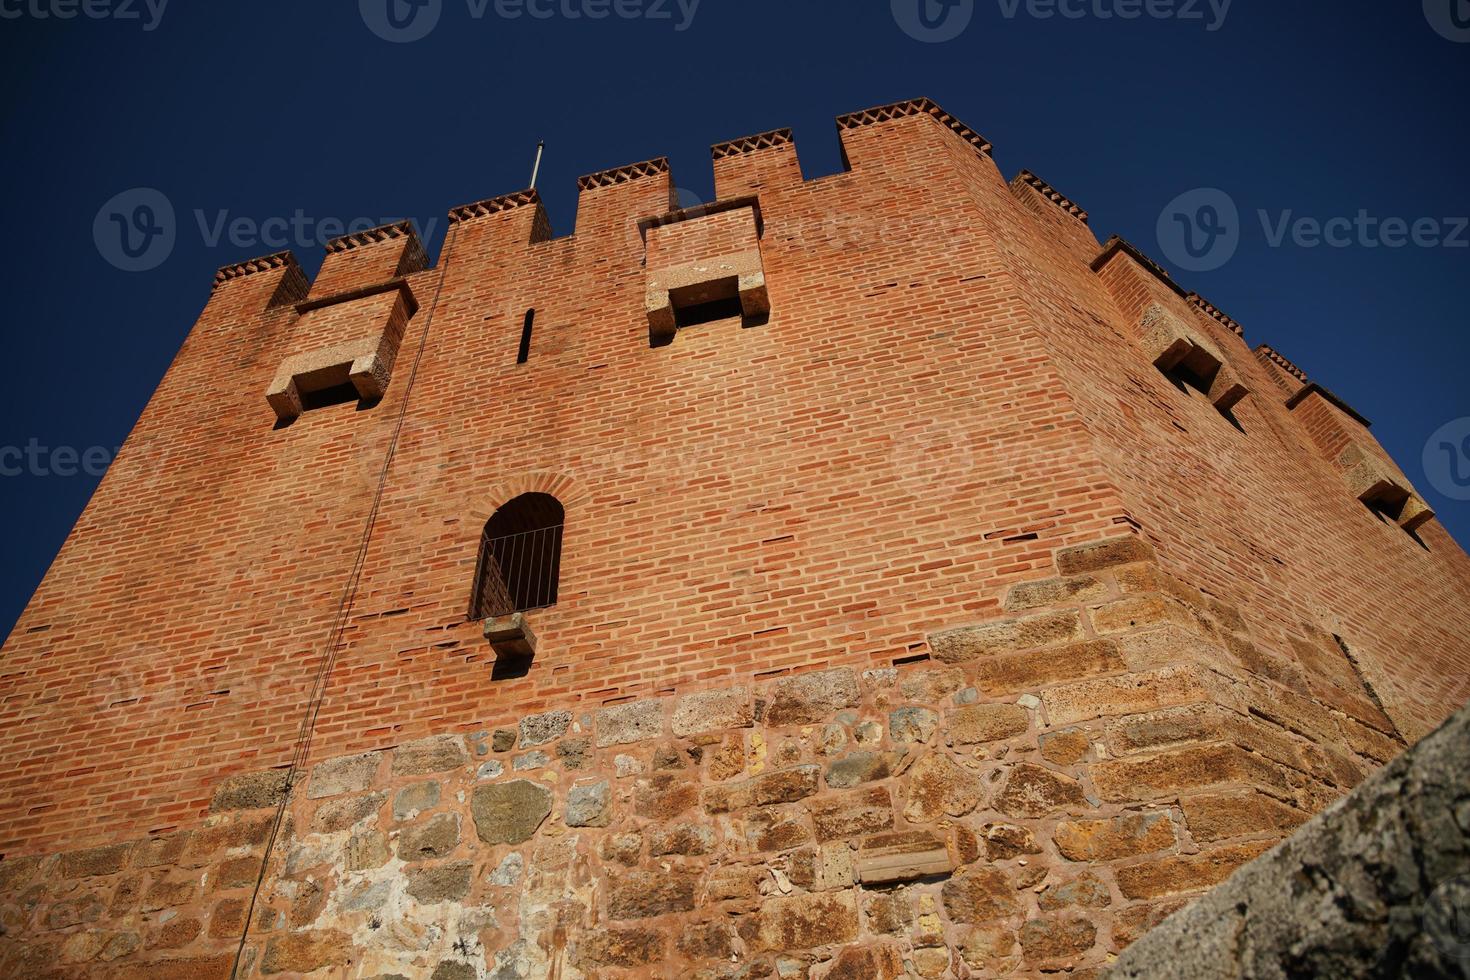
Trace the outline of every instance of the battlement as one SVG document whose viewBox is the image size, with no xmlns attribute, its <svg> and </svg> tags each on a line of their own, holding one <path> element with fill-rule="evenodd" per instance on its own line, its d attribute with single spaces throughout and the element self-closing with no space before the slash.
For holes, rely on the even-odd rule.
<svg viewBox="0 0 1470 980">
<path fill-rule="evenodd" d="M 838 131 L 855 129 L 893 120 L 919 115 L 929 116 L 952 131 L 979 153 L 988 157 L 993 149 L 992 143 L 928 98 L 901 101 L 842 115 L 837 118 Z"/>
<path fill-rule="evenodd" d="M 1085 224 L 1088 220 L 1088 213 L 1030 170 L 1023 169 L 1017 176 L 1016 180 L 1025 185 L 1033 188 L 1037 191 L 1046 199 Z"/>
<path fill-rule="evenodd" d="M 1190 292 L 1186 298 L 1195 307 L 1218 322 L 1237 336 L 1244 338 L 1243 327 L 1213 304 L 1206 300 L 1196 292 Z"/>
<path fill-rule="evenodd" d="M 787 128 L 775 130 L 714 144 L 711 148 L 711 155 L 714 160 L 720 160 L 732 156 L 780 146 L 790 145 L 794 142 L 792 130 Z"/>
<path fill-rule="evenodd" d="M 1270 346 L 1262 343 L 1255 348 L 1255 354 L 1274 364 L 1291 376 L 1304 384 L 1308 383 L 1309 379 L 1306 373 L 1294 363 Z"/>
<path fill-rule="evenodd" d="M 580 177 L 578 181 L 578 189 L 585 191 L 614 186 L 649 177 L 670 174 L 670 165 L 666 156 L 605 170 Z"/>
</svg>

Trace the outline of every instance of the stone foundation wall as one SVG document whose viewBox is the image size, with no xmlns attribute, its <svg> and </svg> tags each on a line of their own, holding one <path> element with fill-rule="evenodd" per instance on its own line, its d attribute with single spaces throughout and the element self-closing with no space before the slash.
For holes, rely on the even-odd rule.
<svg viewBox="0 0 1470 980">
<path fill-rule="evenodd" d="M 206 822 L 165 836 L 0 862 L 0 974 L 21 977 L 227 977 L 249 916 L 240 976 L 507 978 L 555 977 L 864 978 L 1096 974 L 1146 930 L 1270 847 L 1401 749 L 1392 726 L 1363 691 L 1323 680 L 1339 671 L 1320 641 L 1302 636 L 1299 650 L 1259 647 L 1235 610 L 1167 576 L 1141 538 L 1129 537 L 1060 552 L 1056 578 L 1013 586 L 1004 598 L 1007 617 L 974 624 L 934 623 L 920 661 L 888 669 L 800 672 L 752 685 L 533 714 L 514 727 L 454 733 L 314 763 L 290 791 L 253 914 L 250 905 L 287 777 L 282 769 L 237 776 L 219 785 Z"/>
</svg>

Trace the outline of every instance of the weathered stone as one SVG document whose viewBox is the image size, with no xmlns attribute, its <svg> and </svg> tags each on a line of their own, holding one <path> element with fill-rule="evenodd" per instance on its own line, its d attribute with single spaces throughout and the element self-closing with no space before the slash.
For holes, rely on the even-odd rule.
<svg viewBox="0 0 1470 980">
<path fill-rule="evenodd" d="M 550 813 L 552 806 L 552 793 L 543 786 L 528 780 L 515 780 L 508 782 L 475 786 L 471 800 L 471 812 L 480 840 L 488 844 L 519 844 L 531 838 Z"/>
<path fill-rule="evenodd" d="M 947 915 L 953 923 L 975 923 L 1002 918 L 1019 913 L 1021 909 L 1014 887 L 1004 871 L 994 867 L 973 867 L 949 879 L 941 888 L 941 895 Z"/>
<path fill-rule="evenodd" d="M 930 636 L 930 645 L 937 660 L 947 664 L 966 663 L 990 656 L 1040 647 L 1053 646 L 1080 639 L 1082 635 L 1080 611 L 1058 611 L 1017 619 L 1003 620 L 937 633 Z"/>
<path fill-rule="evenodd" d="M 1029 919 L 1022 927 L 1019 934 L 1019 941 L 1028 960 L 1037 961 L 1080 956 L 1095 945 L 1097 931 L 1095 926 L 1085 919 L 1074 917 Z"/>
<path fill-rule="evenodd" d="M 456 813 L 440 813 L 421 824 L 404 828 L 399 834 L 397 851 L 400 859 L 407 862 L 430 860 L 448 856 L 457 847 L 460 837 L 460 816 Z"/>
<path fill-rule="evenodd" d="M 1022 706 L 1006 704 L 985 704 L 959 708 L 949 713 L 947 728 L 951 742 L 956 745 L 978 744 L 1011 737 L 1025 733 L 1030 728 L 1030 713 Z"/>
<path fill-rule="evenodd" d="M 388 861 L 390 857 L 386 836 L 381 831 L 365 831 L 351 836 L 344 849 L 345 868 L 349 871 L 361 871 L 380 867 Z"/>
<path fill-rule="evenodd" d="M 820 723 L 829 716 L 845 708 L 854 707 L 859 703 L 860 693 L 856 675 L 850 668 L 835 669 L 781 678 L 772 684 L 769 692 L 770 700 L 764 719 L 767 724 L 775 727 Z"/>
<path fill-rule="evenodd" d="M 269 808 L 277 806 L 285 796 L 288 774 L 287 770 L 268 770 L 261 772 L 241 774 L 227 778 L 216 790 L 210 808 L 212 812 Z"/>
<path fill-rule="evenodd" d="M 813 801 L 809 806 L 817 839 L 822 842 L 876 833 L 891 829 L 893 825 L 892 801 L 886 788 L 879 786 L 864 790 L 856 790 Z"/>
<path fill-rule="evenodd" d="M 803 811 L 796 807 L 769 807 L 753 812 L 746 821 L 745 836 L 752 849 L 758 851 L 785 851 L 811 842 L 812 833 Z"/>
<path fill-rule="evenodd" d="M 763 903 L 757 915 L 756 934 L 761 948 L 772 950 L 798 950 L 855 940 L 858 932 L 858 919 L 855 896 L 851 891 L 837 893 L 824 893 L 772 898 Z"/>
<path fill-rule="evenodd" d="M 142 841 L 135 846 L 131 860 L 132 868 L 149 868 L 176 864 L 180 860 L 190 837 L 190 831 L 180 831 L 174 833 Z M 0 884 L 0 891 L 7 890 Z"/>
<path fill-rule="evenodd" d="M 1057 578 L 1018 584 L 1008 591 L 1003 607 L 1009 612 L 1022 612 L 1041 607 L 1084 602 L 1100 598 L 1107 594 L 1107 585 L 1097 578 L 1086 576 L 1072 578 Z"/>
<path fill-rule="evenodd" d="M 890 712 L 889 725 L 891 736 L 895 742 L 925 744 L 930 742 L 939 724 L 939 715 L 930 709 L 919 707 L 903 707 Z"/>
<path fill-rule="evenodd" d="M 325 802 L 318 807 L 312 819 L 311 827 L 314 832 L 328 834 L 345 830 L 378 813 L 386 800 L 387 794 L 382 792 L 364 796 L 335 798 Z"/>
<path fill-rule="evenodd" d="M 1150 899 L 1210 887 L 1224 880 L 1238 867 L 1246 863 L 1271 846 L 1271 842 L 1259 842 L 1252 844 L 1236 845 L 1196 855 L 1169 858 L 1118 868 L 1114 874 L 1123 896 L 1134 899 Z"/>
<path fill-rule="evenodd" d="M 227 898 L 217 903 L 211 911 L 208 932 L 211 938 L 221 939 L 238 938 L 244 927 L 248 901 L 243 898 Z"/>
<path fill-rule="evenodd" d="M 1004 974 L 1013 969 L 1018 958 L 1018 950 L 1013 931 L 1002 924 L 992 923 L 973 926 L 964 933 L 960 942 L 961 956 L 972 969 L 991 971 L 996 974 Z"/>
<path fill-rule="evenodd" d="M 950 954 L 948 948 L 944 946 L 930 946 L 914 948 L 911 955 L 915 972 L 925 980 L 937 980 L 947 973 L 950 963 Z"/>
<path fill-rule="evenodd" d="M 521 747 L 526 748 L 547 744 L 561 737 L 569 730 L 572 718 L 571 711 L 559 710 L 528 716 L 522 719 L 519 724 L 519 743 Z"/>
<path fill-rule="evenodd" d="M 61 855 L 56 864 L 56 873 L 59 877 L 67 879 L 108 875 L 121 871 L 127 864 L 133 845 L 122 843 L 68 852 Z"/>
<path fill-rule="evenodd" d="M 302 885 L 292 902 L 288 920 L 291 928 L 303 928 L 314 923 L 323 910 L 329 893 L 319 882 L 309 881 Z"/>
<path fill-rule="evenodd" d="M 919 824 L 934 820 L 946 815 L 956 817 L 965 815 L 975 809 L 984 797 L 984 787 L 978 776 L 960 767 L 944 754 L 935 752 L 926 755 L 913 765 L 908 774 L 906 801 L 903 814 L 909 822 Z"/>
<path fill-rule="evenodd" d="M 603 840 L 602 847 L 602 856 L 607 860 L 630 866 L 636 865 L 640 858 L 642 847 L 642 836 L 637 833 L 623 833 L 611 835 Z"/>
<path fill-rule="evenodd" d="M 1072 766 L 1083 760 L 1090 750 L 1090 740 L 1088 734 L 1084 731 L 1074 729 L 1066 731 L 1043 734 L 1040 738 L 1040 748 L 1042 757 L 1047 761 L 1059 766 Z"/>
<path fill-rule="evenodd" d="M 1002 813 L 1014 817 L 1039 817 L 1082 804 L 1085 799 L 1084 790 L 1076 780 L 1043 767 L 1022 762 L 1010 768 L 1003 784 L 993 803 L 994 807 Z"/>
<path fill-rule="evenodd" d="M 1067 860 L 1092 862 L 1109 861 L 1173 848 L 1176 842 L 1173 824 L 1167 813 L 1131 813 L 1106 819 L 1063 821 L 1056 827 L 1055 840 L 1058 850 Z"/>
<path fill-rule="evenodd" d="M 825 781 L 830 788 L 843 789 L 887 778 L 897 771 L 905 757 L 904 752 L 858 752 L 829 764 L 825 773 Z"/>
<path fill-rule="evenodd" d="M 821 769 L 813 764 L 790 769 L 761 774 L 747 781 L 746 786 L 750 804 L 757 806 L 793 802 L 815 794 Z"/>
<path fill-rule="evenodd" d="M 512 761 L 512 769 L 516 771 L 529 771 L 545 767 L 550 763 L 550 757 L 543 751 L 532 751 L 515 757 Z"/>
<path fill-rule="evenodd" d="M 468 761 L 463 739 L 457 736 L 446 735 L 433 737 L 398 746 L 393 752 L 391 771 L 396 776 L 431 774 L 449 771 L 466 765 Z"/>
<path fill-rule="evenodd" d="M 1122 564 L 1151 560 L 1155 557 L 1152 547 L 1140 537 L 1132 535 L 1108 539 L 1060 550 L 1056 557 L 1057 568 L 1065 577 L 1096 572 Z"/>
<path fill-rule="evenodd" d="M 1076 878 L 1042 892 L 1038 896 L 1038 906 L 1043 911 L 1054 911 L 1068 907 L 1103 908 L 1111 904 L 1111 896 L 1105 884 L 1092 872 L 1085 872 Z"/>
<path fill-rule="evenodd" d="M 938 666 L 906 674 L 900 684 L 900 692 L 909 700 L 930 704 L 937 703 L 965 686 L 965 675 L 959 668 Z"/>
<path fill-rule="evenodd" d="M 769 880 L 769 874 L 764 866 L 751 867 L 747 866 L 725 866 L 712 869 L 706 887 L 706 899 L 711 902 L 754 900 L 759 897 L 760 882 Z"/>
<path fill-rule="evenodd" d="M 579 770 L 587 768 L 592 762 L 592 743 L 590 738 L 564 739 L 555 746 L 555 754 L 564 767 L 570 770 Z"/>
<path fill-rule="evenodd" d="M 1289 783 L 1278 765 L 1234 745 L 1220 744 L 1205 744 L 1141 758 L 1096 762 L 1091 768 L 1094 782 L 1103 799 L 1115 802 L 1129 802 L 1157 795 L 1171 795 L 1183 790 L 1231 782 L 1242 782 L 1265 788 L 1288 789 Z"/>
<path fill-rule="evenodd" d="M 118 964 L 109 975 L 109 980 L 229 980 L 233 965 L 233 952 L 205 956 L 191 956 Z M 274 972 L 262 965 L 261 973 Z M 30 972 L 21 974 L 30 977 Z"/>
<path fill-rule="evenodd" d="M 634 794 L 634 804 L 637 815 L 651 820 L 665 821 L 674 818 L 692 808 L 700 801 L 700 790 L 695 781 L 683 776 L 671 774 L 659 774 L 638 781 Z"/>
<path fill-rule="evenodd" d="M 466 860 L 447 864 L 411 867 L 405 870 L 406 879 L 405 892 L 419 902 L 425 904 L 462 901 L 469 893 L 472 881 L 473 866 Z"/>
<path fill-rule="evenodd" d="M 373 752 L 364 754 L 329 760 L 316 765 L 311 772 L 307 795 L 311 799 L 319 799 L 348 793 L 365 791 L 371 786 L 381 761 L 381 753 Z"/>
<path fill-rule="evenodd" d="M 873 933 L 898 935 L 907 932 L 913 921 L 913 908 L 905 890 L 864 891 L 863 896 L 865 917 L 868 930 Z"/>
<path fill-rule="evenodd" d="M 992 696 L 1035 690 L 1054 684 L 1073 682 L 1121 671 L 1127 666 L 1117 644 L 1110 640 L 1092 640 L 1046 649 L 997 655 L 980 661 L 975 666 L 977 682 L 981 690 Z"/>
<path fill-rule="evenodd" d="M 683 738 L 705 732 L 750 727 L 754 721 L 754 709 L 751 688 L 744 686 L 734 688 L 690 694 L 679 700 L 672 719 L 672 729 L 675 736 Z"/>
<path fill-rule="evenodd" d="M 720 922 L 693 923 L 685 927 L 677 943 L 679 951 L 691 959 L 712 959 L 725 960 L 738 959 L 738 948 L 736 944 L 734 932 L 730 925 Z"/>
<path fill-rule="evenodd" d="M 353 948 L 349 934 L 336 930 L 316 930 L 275 935 L 268 940 L 260 968 L 264 975 L 284 972 L 307 973 L 331 967 L 342 967 L 350 963 Z"/>
<path fill-rule="evenodd" d="M 614 878 L 608 885 L 608 917 L 621 920 L 653 917 L 670 913 L 694 910 L 699 883 L 699 872 L 690 869 L 674 868 L 667 871 L 653 872 L 639 869 L 631 870 Z"/>
<path fill-rule="evenodd" d="M 1068 725 L 1101 717 L 1142 713 L 1163 707 L 1211 700 L 1213 696 L 1207 671 L 1196 665 L 1190 664 L 1141 673 L 1083 681 L 1049 689 L 1041 695 L 1052 725 Z"/>
<path fill-rule="evenodd" d="M 649 831 L 649 854 L 654 857 L 670 855 L 697 856 L 708 854 L 714 850 L 715 838 L 713 829 L 705 825 L 687 823 L 653 828 Z"/>
<path fill-rule="evenodd" d="M 184 906 L 192 900 L 197 890 L 197 882 L 194 877 L 183 877 L 165 876 L 152 882 L 142 900 L 140 907 L 143 912 L 150 912 Z"/>
<path fill-rule="evenodd" d="M 610 821 L 611 790 L 610 785 L 606 780 L 572 787 L 568 794 L 565 816 L 565 823 L 571 827 L 606 827 Z"/>
<path fill-rule="evenodd" d="M 597 715 L 597 728 L 596 745 L 601 748 L 617 745 L 633 743 L 659 737 L 662 733 L 663 703 L 655 698 L 602 708 Z"/>
<path fill-rule="evenodd" d="M 509 751 L 515 747 L 518 735 L 517 731 L 512 729 L 496 729 L 492 736 L 492 750 L 498 753 Z"/>
<path fill-rule="evenodd" d="M 1198 843 L 1210 843 L 1238 836 L 1267 833 L 1285 836 L 1308 819 L 1307 814 L 1261 793 L 1237 791 L 1185 798 L 1180 801 L 1191 837 Z"/>
<path fill-rule="evenodd" d="M 578 941 L 576 963 L 585 970 L 611 966 L 628 968 L 657 963 L 665 956 L 665 937 L 657 929 L 600 929 L 587 933 Z"/>
<path fill-rule="evenodd" d="M 58 930 L 97 922 L 105 912 L 105 904 L 95 895 L 89 894 L 54 902 L 46 911 L 43 920 L 45 927 L 50 930 Z"/>
<path fill-rule="evenodd" d="M 393 812 L 395 820 L 404 821 L 412 819 L 420 812 L 431 809 L 439 804 L 441 792 L 439 782 L 431 780 L 406 787 L 398 792 L 394 799 Z"/>
<path fill-rule="evenodd" d="M 743 772 L 745 765 L 744 739 L 738 734 L 730 734 L 725 737 L 713 751 L 708 754 L 709 763 L 707 771 L 710 779 L 714 781 L 725 781 Z"/>
<path fill-rule="evenodd" d="M 477 980 L 479 974 L 472 964 L 454 960 L 442 960 L 435 968 L 429 980 Z"/>
<path fill-rule="evenodd" d="M 822 975 L 823 980 L 895 980 L 905 974 L 902 952 L 897 946 L 887 943 L 871 945 L 867 944 L 846 947 L 839 952 L 828 971 Z"/>
</svg>

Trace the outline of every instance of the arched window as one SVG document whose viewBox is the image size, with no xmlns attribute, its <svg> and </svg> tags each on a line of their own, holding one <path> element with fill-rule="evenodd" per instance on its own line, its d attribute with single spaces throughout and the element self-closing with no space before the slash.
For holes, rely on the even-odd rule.
<svg viewBox="0 0 1470 980">
<path fill-rule="evenodd" d="M 487 522 L 483 534 L 471 608 L 471 618 L 484 619 L 555 605 L 557 599 L 564 510 L 559 501 L 546 493 L 525 493 L 506 503 Z"/>
</svg>

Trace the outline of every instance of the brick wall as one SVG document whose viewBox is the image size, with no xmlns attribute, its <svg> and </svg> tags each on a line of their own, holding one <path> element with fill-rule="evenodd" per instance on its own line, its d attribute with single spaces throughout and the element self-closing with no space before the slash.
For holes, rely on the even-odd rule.
<svg viewBox="0 0 1470 980">
<path fill-rule="evenodd" d="M 1151 543 L 1160 578 L 1105 614 L 1113 628 L 1198 624 L 1191 609 L 1231 609 L 1228 628 L 1203 628 L 1225 688 L 1160 677 L 1202 708 L 1169 718 L 1196 742 L 1245 745 L 1210 757 L 1251 789 L 1311 813 L 1465 700 L 1470 561 L 1435 522 L 1411 537 L 1355 501 L 1274 379 L 1225 318 L 1212 315 L 1133 253 L 1100 264 L 1083 212 L 1037 178 L 1006 183 L 977 135 L 922 101 L 842 119 L 847 172 L 803 182 L 789 134 L 775 133 L 715 148 L 719 197 L 759 195 L 770 318 L 757 326 L 729 319 L 681 330 L 668 346 L 650 347 L 641 220 L 670 211 L 673 178 L 662 159 L 584 177 L 575 233 L 555 238 L 533 193 L 461 207 L 433 269 L 404 235 L 384 231 L 335 245 L 309 294 L 295 264 L 280 258 L 226 270 L 185 345 L 5 647 L 0 851 L 11 859 L 197 831 L 220 782 L 287 764 L 400 416 L 403 423 L 313 739 L 313 762 L 486 730 L 543 712 L 595 713 L 632 703 L 833 670 L 880 671 L 943 652 L 935 637 L 1011 619 L 1013 587 L 1057 590 L 1058 554 L 1122 534 Z M 567 510 L 558 606 L 530 615 L 540 648 L 526 676 L 496 679 L 493 651 L 466 616 L 482 528 L 497 507 L 529 489 L 553 493 Z M 332 405 L 280 424 L 263 396 L 282 361 L 312 342 L 297 327 L 350 306 L 313 306 L 401 282 L 417 302 L 380 403 Z M 1157 305 L 1217 349 L 1251 392 L 1228 417 L 1161 374 L 1140 346 L 1140 317 Z M 1268 725 L 1325 755 L 1272 760 L 1311 777 L 1305 784 L 1251 769 L 1264 750 L 1238 726 Z M 1024 691 L 1039 701 L 1027 732 L 1069 728 L 1084 716 L 1044 701 L 1045 670 Z M 1134 714 L 1126 680 L 1087 689 L 1098 718 Z M 1174 637 L 1157 648 L 1153 670 L 1192 669 L 1191 642 Z M 1076 652 L 1102 676 L 1130 676 L 1140 668 L 1091 649 Z M 528 364 L 515 363 L 526 309 L 537 310 Z M 1097 637 L 1096 612 L 1084 613 L 1075 640 Z M 1274 813 L 1266 804 L 1230 803 L 1238 811 Z"/>
</svg>

